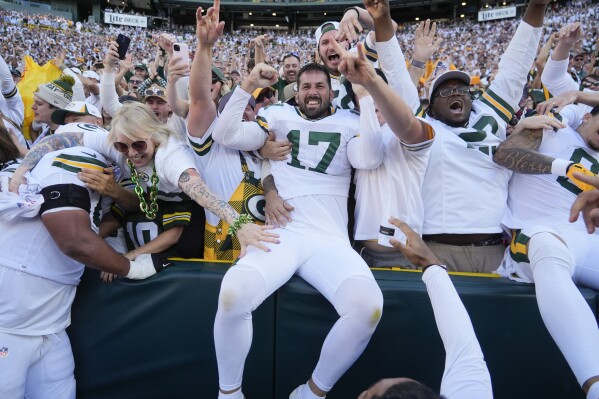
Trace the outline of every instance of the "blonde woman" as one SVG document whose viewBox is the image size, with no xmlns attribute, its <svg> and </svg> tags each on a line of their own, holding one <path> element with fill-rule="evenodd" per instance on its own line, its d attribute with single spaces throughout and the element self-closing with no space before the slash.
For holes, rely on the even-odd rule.
<svg viewBox="0 0 599 399">
<path fill-rule="evenodd" d="M 253 245 L 265 251 L 270 251 L 262 242 L 278 243 L 277 235 L 268 231 L 270 227 L 254 225 L 249 215 L 240 215 L 225 201 L 217 197 L 209 190 L 196 169 L 192 151 L 183 143 L 177 139 L 175 134 L 168 126 L 161 124 L 152 111 L 145 105 L 138 103 L 129 103 L 120 108 L 114 116 L 110 133 L 98 126 L 86 124 L 71 124 L 63 126 L 53 136 L 45 138 L 32 148 L 13 176 L 10 185 L 10 191 L 17 192 L 19 184 L 25 183 L 24 174 L 33 168 L 45 154 L 64 148 L 82 146 L 93 149 L 116 162 L 125 175 L 129 175 L 135 184 L 135 189 L 140 201 L 140 209 L 151 219 L 155 218 L 158 208 L 157 200 L 178 201 L 189 197 L 227 222 L 231 227 L 230 232 L 240 240 L 240 256 L 244 255 L 248 245 Z"/>
</svg>

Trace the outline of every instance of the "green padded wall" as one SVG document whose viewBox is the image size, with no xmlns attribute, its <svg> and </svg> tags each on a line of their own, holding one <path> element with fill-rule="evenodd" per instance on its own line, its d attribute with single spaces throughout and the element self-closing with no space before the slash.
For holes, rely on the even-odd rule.
<svg viewBox="0 0 599 399">
<path fill-rule="evenodd" d="M 78 291 L 72 313 L 72 325 L 68 330 L 75 356 L 78 399 L 142 399 L 215 398 L 218 391 L 218 380 L 213 338 L 213 326 L 221 280 L 229 265 L 192 262 L 178 262 L 177 266 L 165 270 L 152 278 L 142 281 L 119 279 L 111 284 L 105 284 L 99 278 L 99 272 L 87 269 Z M 254 313 L 254 339 L 246 368 L 244 390 L 249 397 L 271 399 L 274 382 L 274 297 L 263 303 L 259 310 Z"/>
<path fill-rule="evenodd" d="M 122 278 L 108 285 L 100 281 L 98 272 L 89 269 L 85 273 L 73 307 L 73 323 L 69 330 L 75 356 L 78 399 L 142 399 L 216 398 L 218 380 L 213 342 L 213 323 L 221 280 L 229 265 L 200 262 L 178 262 L 174 266 L 147 280 L 133 282 Z M 470 314 L 491 372 L 496 399 L 552 398 L 583 399 L 583 395 L 566 363 L 544 327 L 537 308 L 533 286 L 496 278 L 453 276 L 453 281 Z M 326 398 L 331 399 L 354 399 L 373 382 L 384 377 L 406 376 L 417 379 L 437 389 L 443 372 L 444 353 L 424 284 L 419 273 L 384 271 L 374 271 L 385 298 L 383 318 L 366 351 Z M 254 313 L 254 340 L 244 374 L 244 392 L 248 399 L 285 399 L 294 388 L 308 379 L 318 357 L 322 343 L 337 316 L 332 306 L 314 289 L 298 277 L 293 278 Z M 581 288 L 584 297 L 595 312 L 598 307 L 596 292 Z"/>
<path fill-rule="evenodd" d="M 525 399 L 543 398 L 584 399 L 582 392 L 567 364 L 542 323 L 535 300 L 533 286 L 496 278 L 453 276 L 452 279 L 470 315 L 490 370 L 496 399 Z M 340 399 L 355 398 L 372 383 L 381 378 L 403 376 L 419 380 L 438 390 L 444 366 L 445 355 L 426 290 L 419 273 L 384 271 L 373 271 L 382 290 L 385 302 L 382 320 L 365 352 L 328 395 L 326 399 Z M 333 307 L 309 285 L 296 276 L 278 292 L 277 306 L 275 398 L 287 398 L 292 389 L 309 378 L 318 358 L 320 349 L 327 333 L 337 319 L 337 315 Z M 582 294 L 594 310 L 597 304 L 596 292 L 582 288 Z"/>
</svg>

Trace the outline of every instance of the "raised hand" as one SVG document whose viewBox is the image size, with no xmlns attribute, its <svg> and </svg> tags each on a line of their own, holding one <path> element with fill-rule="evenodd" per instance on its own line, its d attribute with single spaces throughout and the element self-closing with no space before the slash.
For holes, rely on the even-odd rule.
<svg viewBox="0 0 599 399">
<path fill-rule="evenodd" d="M 414 38 L 414 54 L 413 58 L 418 61 L 424 62 L 430 59 L 434 53 L 438 51 L 443 39 L 439 37 L 435 40 L 436 27 L 436 23 L 431 24 L 429 18 L 426 21 L 420 22 L 416 30 Z"/>
<path fill-rule="evenodd" d="M 358 84 L 367 87 L 369 83 L 373 82 L 378 76 L 370 63 L 365 56 L 364 48 L 362 43 L 358 44 L 357 53 L 351 53 L 344 49 L 340 44 L 333 40 L 332 44 L 335 50 L 342 60 L 339 65 L 338 70 L 353 84 Z"/>
<path fill-rule="evenodd" d="M 246 79 L 250 85 L 254 86 L 253 89 L 266 87 L 271 86 L 278 81 L 278 72 L 272 67 L 263 63 L 258 63 L 252 70 L 248 78 Z"/>
<path fill-rule="evenodd" d="M 577 42 L 581 39 L 583 31 L 582 26 L 579 21 L 566 26 L 560 30 L 559 35 L 559 44 L 566 46 L 570 48 Z"/>
<path fill-rule="evenodd" d="M 390 16 L 389 0 L 363 0 L 364 6 L 374 20 L 385 17 Z"/>
<path fill-rule="evenodd" d="M 127 54 L 124 60 L 119 61 L 120 67 L 130 71 L 134 68 L 135 65 L 133 61 L 132 56 L 131 54 Z"/>
<path fill-rule="evenodd" d="M 114 41 L 110 41 L 109 47 L 106 52 L 104 60 L 104 63 L 107 68 L 114 68 L 120 60 L 119 58 L 118 51 L 118 44 Z"/>
<path fill-rule="evenodd" d="M 224 21 L 219 22 L 220 0 L 215 0 L 213 7 L 209 8 L 205 16 L 202 16 L 202 9 L 200 6 L 196 12 L 196 23 L 197 21 L 196 33 L 200 45 L 209 46 L 214 46 L 214 45 L 222 34 L 224 30 Z"/>
<path fill-rule="evenodd" d="M 357 11 L 351 9 L 344 13 L 342 20 L 340 22 L 339 27 L 335 40 L 342 42 L 348 40 L 353 43 L 357 43 L 359 35 L 363 32 L 363 28 L 359 21 Z"/>
<path fill-rule="evenodd" d="M 279 235 L 268 231 L 274 228 L 274 226 L 262 226 L 252 223 L 246 223 L 241 226 L 236 235 L 239 241 L 241 247 L 240 258 L 246 254 L 248 245 L 254 246 L 266 252 L 270 252 L 270 249 L 262 243 L 268 243 L 279 244 L 280 242 L 278 239 Z"/>
</svg>

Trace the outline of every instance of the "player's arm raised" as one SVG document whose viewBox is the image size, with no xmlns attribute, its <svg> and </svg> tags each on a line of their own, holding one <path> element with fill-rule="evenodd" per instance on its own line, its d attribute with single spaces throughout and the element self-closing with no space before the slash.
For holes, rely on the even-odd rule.
<svg viewBox="0 0 599 399">
<path fill-rule="evenodd" d="M 392 90 L 376 73 L 371 65 L 366 58 L 362 44 L 359 45 L 357 54 L 348 52 L 336 43 L 336 50 L 341 54 L 343 59 L 339 67 L 339 69 L 344 76 L 353 83 L 361 85 L 366 88 L 374 100 L 379 110 L 382 114 L 391 129 L 400 140 L 407 144 L 414 144 L 426 141 L 429 137 L 429 130 L 424 122 L 415 117 L 412 111 L 399 95 Z"/>
<path fill-rule="evenodd" d="M 211 89 L 212 91 L 211 76 L 212 50 L 215 43 L 223 32 L 224 26 L 224 21 L 219 22 L 219 7 L 220 1 L 216 0 L 213 7 L 210 7 L 205 16 L 202 16 L 202 9 L 201 7 L 196 10 L 196 35 L 198 39 L 198 48 L 191 67 L 189 84 L 190 92 L 190 101 L 187 125 L 189 134 L 195 137 L 202 138 L 206 133 L 216 116 L 216 108 L 211 98 Z"/>
</svg>

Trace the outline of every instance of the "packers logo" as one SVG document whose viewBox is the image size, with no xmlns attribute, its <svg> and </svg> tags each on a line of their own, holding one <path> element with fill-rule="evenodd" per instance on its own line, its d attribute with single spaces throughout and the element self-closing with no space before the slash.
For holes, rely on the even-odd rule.
<svg viewBox="0 0 599 399">
<path fill-rule="evenodd" d="M 148 174 L 147 174 L 143 172 L 139 173 L 138 174 L 139 179 L 140 179 L 145 182 L 147 182 L 149 181 L 149 177 Z"/>
<path fill-rule="evenodd" d="M 77 123 L 77 125 L 76 126 L 82 130 L 91 131 L 104 131 L 104 129 L 98 126 L 92 124 L 86 123 Z"/>
<path fill-rule="evenodd" d="M 264 222 L 266 221 L 265 214 L 265 204 L 266 204 L 264 195 L 260 194 L 256 194 L 249 197 L 245 200 L 245 208 L 252 218 Z"/>
</svg>

